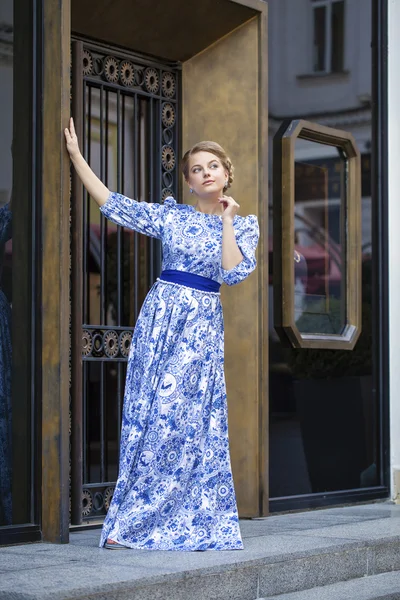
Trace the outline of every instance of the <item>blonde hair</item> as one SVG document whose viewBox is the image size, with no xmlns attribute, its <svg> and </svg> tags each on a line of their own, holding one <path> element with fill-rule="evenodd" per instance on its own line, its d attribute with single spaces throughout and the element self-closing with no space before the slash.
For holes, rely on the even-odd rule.
<svg viewBox="0 0 400 600">
<path fill-rule="evenodd" d="M 188 180 L 189 172 L 189 160 L 191 156 L 200 152 L 208 152 L 218 157 L 228 174 L 228 180 L 227 184 L 224 188 L 224 192 L 231 187 L 234 177 L 234 168 L 230 159 L 225 151 L 218 143 L 211 141 L 203 141 L 196 144 L 184 154 L 181 163 L 181 169 L 186 180 Z"/>
</svg>

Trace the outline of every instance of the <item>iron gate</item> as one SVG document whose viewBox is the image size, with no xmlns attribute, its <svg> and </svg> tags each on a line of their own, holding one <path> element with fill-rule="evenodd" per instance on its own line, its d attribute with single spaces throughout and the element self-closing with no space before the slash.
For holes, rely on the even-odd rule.
<svg viewBox="0 0 400 600">
<path fill-rule="evenodd" d="M 111 499 L 118 471 L 118 454 L 126 365 L 133 328 L 146 293 L 160 272 L 161 252 L 159 242 L 108 222 L 72 172 L 72 279 L 71 283 L 72 321 L 71 410 L 71 524 L 104 517 Z M 72 108 L 82 152 L 94 171 L 109 188 L 141 201 L 160 201 L 177 191 L 177 106 L 179 75 L 179 65 L 161 63 L 127 52 L 77 40 L 73 42 L 72 85 Z"/>
</svg>

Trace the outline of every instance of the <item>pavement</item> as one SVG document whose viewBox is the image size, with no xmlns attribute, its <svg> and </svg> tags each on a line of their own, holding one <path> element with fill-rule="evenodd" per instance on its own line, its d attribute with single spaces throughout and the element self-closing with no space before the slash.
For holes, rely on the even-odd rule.
<svg viewBox="0 0 400 600">
<path fill-rule="evenodd" d="M 109 600 L 243 600 L 270 599 L 279 596 L 279 600 L 347 600 L 380 598 L 400 600 L 400 507 L 389 502 L 375 503 L 271 516 L 266 518 L 240 521 L 245 548 L 241 551 L 190 553 L 140 550 L 112 551 L 98 548 L 100 530 L 94 529 L 73 532 L 67 545 L 40 543 L 0 548 L 0 600 L 70 600 L 74 599 Z"/>
</svg>

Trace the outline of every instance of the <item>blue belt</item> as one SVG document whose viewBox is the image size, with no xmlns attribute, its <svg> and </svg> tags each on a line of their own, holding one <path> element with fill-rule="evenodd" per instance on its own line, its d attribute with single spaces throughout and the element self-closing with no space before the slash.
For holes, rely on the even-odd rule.
<svg viewBox="0 0 400 600">
<path fill-rule="evenodd" d="M 219 292 L 221 286 L 220 283 L 214 280 L 188 272 L 185 272 L 177 270 L 163 270 L 159 278 L 162 281 L 179 284 L 190 288 L 208 292 Z"/>
</svg>

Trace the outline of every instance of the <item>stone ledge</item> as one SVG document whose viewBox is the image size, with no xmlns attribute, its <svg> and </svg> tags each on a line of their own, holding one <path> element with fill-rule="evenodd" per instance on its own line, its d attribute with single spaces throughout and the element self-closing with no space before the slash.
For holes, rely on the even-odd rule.
<svg viewBox="0 0 400 600">
<path fill-rule="evenodd" d="M 319 587 L 299 592 L 267 597 L 260 600 L 356 600 L 399 600 L 400 596 L 400 572 L 392 572 L 350 581 L 338 583 L 324 587 Z"/>
<path fill-rule="evenodd" d="M 99 530 L 72 532 L 70 545 L 33 544 L 0 548 L 0 599 L 21 600 L 70 600 L 74 599 L 111 600 L 164 600 L 169 597 L 178 600 L 254 600 L 328 585 L 400 569 L 400 507 L 387 503 L 315 511 L 277 516 L 240 522 L 245 545 L 244 551 L 191 553 L 128 550 L 112 551 L 98 548 Z"/>
</svg>

